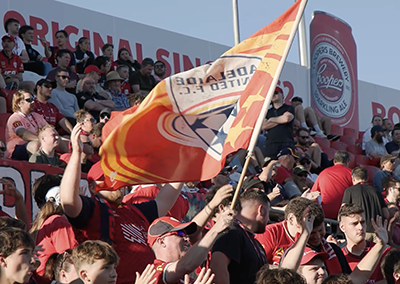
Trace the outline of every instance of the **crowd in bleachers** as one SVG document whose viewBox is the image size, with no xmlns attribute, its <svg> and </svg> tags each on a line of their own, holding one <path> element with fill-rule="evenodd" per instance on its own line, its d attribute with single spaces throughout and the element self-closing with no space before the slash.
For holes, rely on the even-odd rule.
<svg viewBox="0 0 400 284">
<path fill-rule="evenodd" d="M 103 190 L 104 174 L 99 163 L 103 128 L 111 117 L 111 113 L 125 110 L 140 103 L 165 76 L 165 63 L 147 58 L 138 63 L 126 48 L 120 48 L 114 61 L 114 46 L 108 42 L 102 49 L 103 55 L 97 57 L 91 52 L 89 39 L 81 36 L 74 51 L 67 49 L 68 33 L 63 30 L 55 32 L 57 46 L 50 46 L 44 38 L 39 39 L 44 48 L 44 56 L 32 48 L 34 29 L 28 25 L 20 27 L 17 19 L 6 19 L 4 26 L 7 33 L 1 37 L 2 47 L 0 54 L 0 159 L 10 159 L 45 164 L 66 169 L 62 176 L 45 174 L 34 182 L 32 194 L 39 210 L 32 223 L 29 219 L 21 191 L 7 178 L 0 179 L 3 189 L 0 193 L 15 198 L 15 219 L 0 209 L 0 283 L 136 283 L 140 284 L 155 283 L 305 283 L 310 284 L 333 283 L 400 283 L 400 168 L 400 125 L 376 115 L 372 120 L 372 126 L 364 132 L 334 125 L 328 117 L 321 117 L 311 108 L 302 106 L 302 97 L 295 97 L 286 105 L 281 87 L 276 88 L 244 181 L 237 204 L 231 209 L 233 193 L 243 168 L 247 150 L 242 149 L 228 156 L 224 168 L 210 181 L 129 186 L 113 191 Z M 206 195 L 204 203 L 191 204 L 187 197 L 198 192 Z M 82 173 L 86 173 L 90 191 L 81 192 L 80 181 Z M 25 76 L 29 72 L 38 77 Z"/>
</svg>

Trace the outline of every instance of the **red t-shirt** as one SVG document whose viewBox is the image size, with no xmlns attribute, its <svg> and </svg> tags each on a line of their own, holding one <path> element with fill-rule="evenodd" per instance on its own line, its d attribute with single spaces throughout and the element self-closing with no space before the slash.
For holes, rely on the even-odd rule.
<svg viewBox="0 0 400 284">
<path fill-rule="evenodd" d="M 7 57 L 3 50 L 0 53 L 0 64 L 1 74 L 4 75 L 13 75 L 24 72 L 24 67 L 22 61 L 18 55 L 13 54 L 12 53 L 11 58 Z"/>
<path fill-rule="evenodd" d="M 153 250 L 147 245 L 147 233 L 149 225 L 158 217 L 156 210 L 156 204 L 151 203 L 145 204 L 139 204 L 137 206 L 122 203 L 121 205 L 109 204 L 104 199 L 102 205 L 93 198 L 81 196 L 83 207 L 80 215 L 75 218 L 68 218 L 70 222 L 75 228 L 80 229 L 79 234 L 80 238 L 78 240 L 80 243 L 86 240 L 99 240 L 102 236 L 102 228 L 109 227 L 110 234 L 113 235 L 113 247 L 120 259 L 117 269 L 118 278 L 117 283 L 122 284 L 134 283 L 136 277 L 135 272 L 144 270 L 147 264 L 153 263 L 155 256 Z M 107 218 L 104 221 L 104 212 L 102 213 L 100 206 L 107 206 L 113 214 L 113 218 Z M 153 216 L 149 221 L 142 210 L 153 210 L 147 213 Z M 102 221 L 114 223 L 109 224 L 101 226 Z M 147 205 L 146 209 L 142 208 Z"/>
<path fill-rule="evenodd" d="M 277 173 L 274 179 L 278 184 L 282 185 L 284 184 L 286 179 L 292 176 L 292 172 L 282 165 L 281 166 L 277 168 Z"/>
<path fill-rule="evenodd" d="M 113 61 L 111 64 L 110 72 L 111 71 L 117 71 L 118 66 L 119 66 L 117 62 Z"/>
<path fill-rule="evenodd" d="M 266 226 L 266 231 L 262 234 L 256 234 L 255 238 L 258 240 L 263 247 L 265 251 L 267 260 L 269 264 L 279 265 L 282 257 L 286 249 L 294 244 L 295 239 L 291 237 L 288 231 L 287 226 L 286 220 L 281 222 L 272 224 Z"/>
<path fill-rule="evenodd" d="M 130 86 L 129 81 L 123 81 L 121 85 L 121 92 L 127 96 L 131 94 L 132 94 L 131 85 Z"/>
<path fill-rule="evenodd" d="M 151 279 L 155 279 L 157 280 L 153 283 L 156 284 L 168 284 L 165 278 L 165 276 L 164 272 L 165 272 L 167 267 L 172 263 L 170 262 L 165 262 L 158 259 L 155 259 L 153 263 L 156 271 L 154 277 Z M 184 277 L 177 283 L 185 283 L 184 281 Z M 190 279 L 189 283 L 194 283 L 194 279 Z"/>
<path fill-rule="evenodd" d="M 35 98 L 34 102 L 35 106 L 35 112 L 43 116 L 43 117 L 47 122 L 47 123 L 52 125 L 55 126 L 59 123 L 60 120 L 64 118 L 65 117 L 61 114 L 56 106 L 50 102 L 42 103 Z"/>
<path fill-rule="evenodd" d="M 140 185 L 136 187 L 134 192 L 127 195 L 123 198 L 123 203 L 132 204 L 137 204 L 150 201 L 155 199 L 160 190 L 156 185 Z M 189 203 L 186 197 L 180 194 L 178 198 L 175 203 L 171 209 L 166 215 L 167 216 L 173 217 L 178 220 L 182 220 L 186 215 L 189 209 Z"/>
<path fill-rule="evenodd" d="M 36 274 L 35 278 L 39 284 L 44 283 L 50 283 L 51 281 L 43 277 L 45 270 L 45 266 L 48 259 L 53 253 L 58 253 L 60 254 L 64 252 L 68 249 L 72 249 L 79 244 L 78 243 L 75 238 L 74 232 L 72 226 L 64 216 L 54 215 L 47 218 L 40 228 L 37 236 L 36 245 L 40 246 L 44 251 L 38 251 L 38 257 L 40 261 L 40 266 L 36 270 Z"/>
<path fill-rule="evenodd" d="M 352 178 L 351 173 L 351 169 L 340 164 L 337 164 L 322 171 L 319 175 L 311 190 L 312 192 L 319 191 L 321 195 L 321 205 L 326 217 L 332 219 L 336 220 L 342 203 L 343 194 L 347 188 L 353 186 Z"/>
<path fill-rule="evenodd" d="M 355 255 L 348 251 L 347 247 L 346 246 L 342 248 L 342 251 L 351 269 L 354 270 L 357 265 L 362 259 L 372 248 L 375 244 L 375 243 L 367 241 L 366 242 L 366 246 L 363 253 L 359 256 Z M 385 248 L 385 249 L 379 262 L 374 271 L 366 283 L 375 283 L 379 281 L 384 279 L 380 267 L 382 259 L 384 258 L 387 253 L 387 252 L 391 250 L 391 246 L 389 246 Z"/>
</svg>

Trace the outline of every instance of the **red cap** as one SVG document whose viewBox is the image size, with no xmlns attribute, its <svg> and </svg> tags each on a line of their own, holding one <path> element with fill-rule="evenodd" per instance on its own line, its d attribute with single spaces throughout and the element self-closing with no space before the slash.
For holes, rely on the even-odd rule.
<svg viewBox="0 0 400 284">
<path fill-rule="evenodd" d="M 2 38 L 3 41 L 5 38 L 9 38 L 10 40 L 14 42 L 15 40 L 14 36 L 7 34 L 5 34 Z"/>
<path fill-rule="evenodd" d="M 101 163 L 100 161 L 96 163 L 90 168 L 90 169 L 87 175 L 87 180 L 89 184 L 90 185 L 93 181 L 97 181 L 101 179 L 104 175 L 104 173 L 101 167 Z"/>
<path fill-rule="evenodd" d="M 96 72 L 100 74 L 104 73 L 95 65 L 90 65 L 88 66 L 84 69 L 84 73 L 87 74 L 91 73 L 92 72 Z"/>
<path fill-rule="evenodd" d="M 149 227 L 148 232 L 148 239 L 147 241 L 150 247 L 152 247 L 157 238 L 165 234 L 171 232 L 184 231 L 189 235 L 194 233 L 197 231 L 197 227 L 196 223 L 192 222 L 184 223 L 179 222 L 178 220 L 172 217 L 165 217 L 167 216 L 156 219 Z"/>
<path fill-rule="evenodd" d="M 308 247 L 306 247 L 303 254 L 300 264 L 301 265 L 305 265 L 318 256 L 324 260 L 324 261 L 328 259 L 328 254 L 324 252 L 318 252 Z"/>
<path fill-rule="evenodd" d="M 278 85 L 277 87 L 276 85 L 275 92 L 279 92 L 283 94 L 283 92 L 282 87 L 281 89 Z"/>
</svg>

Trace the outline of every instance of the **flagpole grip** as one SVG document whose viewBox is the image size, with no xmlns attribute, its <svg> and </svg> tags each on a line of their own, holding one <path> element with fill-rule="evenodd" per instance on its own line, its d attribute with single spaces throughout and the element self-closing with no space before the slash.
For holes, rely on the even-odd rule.
<svg viewBox="0 0 400 284">
<path fill-rule="evenodd" d="M 240 193 L 240 189 L 241 189 L 248 166 L 250 162 L 251 156 L 247 156 L 245 161 L 241 175 L 236 188 L 231 205 L 231 209 L 234 210 L 235 205 L 237 201 L 238 197 Z"/>
</svg>

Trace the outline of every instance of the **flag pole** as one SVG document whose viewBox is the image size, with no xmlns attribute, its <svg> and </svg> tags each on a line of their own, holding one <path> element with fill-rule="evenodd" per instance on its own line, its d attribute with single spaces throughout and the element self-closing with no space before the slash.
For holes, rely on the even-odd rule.
<svg viewBox="0 0 400 284">
<path fill-rule="evenodd" d="M 240 178 L 238 182 L 236 190 L 231 205 L 231 209 L 234 209 L 236 203 L 239 195 L 248 166 L 252 155 L 263 123 L 265 118 L 275 90 L 278 81 L 285 63 L 288 54 L 301 19 L 306 5 L 308 0 L 298 0 L 301 1 L 294 23 L 292 27 L 291 32 L 281 59 L 279 63 L 277 68 L 276 73 L 272 81 L 266 97 L 264 101 L 260 115 L 257 121 L 252 134 L 250 141 L 246 158 Z"/>
</svg>

